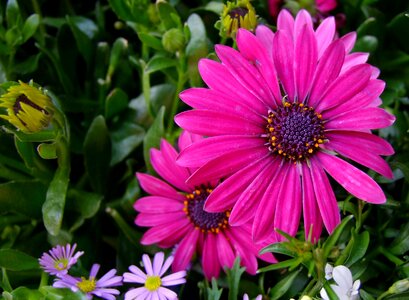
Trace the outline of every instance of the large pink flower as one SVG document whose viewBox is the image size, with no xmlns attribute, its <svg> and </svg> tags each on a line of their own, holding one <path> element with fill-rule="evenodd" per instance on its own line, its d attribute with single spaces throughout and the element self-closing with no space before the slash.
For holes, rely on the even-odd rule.
<svg viewBox="0 0 409 300">
<path fill-rule="evenodd" d="M 200 60 L 199 69 L 202 77 L 209 88 L 191 88 L 180 94 L 181 99 L 195 109 L 178 114 L 175 119 L 179 126 L 194 133 L 209 136 L 185 149 L 177 160 L 180 165 L 188 167 L 200 167 L 187 181 L 191 186 L 200 183 L 201 178 L 226 178 L 207 199 L 205 210 L 211 212 L 232 210 L 229 221 L 231 225 L 240 225 L 254 219 L 252 230 L 254 240 L 262 241 L 272 234 L 281 239 L 274 231 L 275 227 L 294 236 L 297 231 L 302 211 L 306 237 L 311 229 L 315 242 L 320 236 L 323 223 L 330 234 L 340 222 L 340 216 L 335 196 L 327 177 L 328 173 L 352 195 L 367 202 L 379 204 L 386 201 L 383 191 L 372 178 L 352 164 L 350 159 L 389 178 L 393 177 L 391 170 L 380 155 L 391 155 L 394 151 L 387 142 L 371 133 L 372 129 L 384 128 L 392 124 L 396 118 L 378 106 L 382 103 L 379 97 L 384 88 L 384 82 L 378 79 L 379 70 L 366 63 L 368 53 L 350 53 L 355 41 L 355 32 L 335 40 L 335 25 L 333 17 L 326 19 L 314 32 L 310 15 L 303 9 L 295 19 L 286 11 L 282 11 L 278 18 L 278 31 L 274 33 L 264 26 L 258 27 L 255 35 L 245 30 L 239 30 L 237 38 L 238 51 L 226 46 L 218 45 L 215 50 L 222 63 L 207 59 Z"/>
<path fill-rule="evenodd" d="M 152 149 L 150 154 L 153 168 L 165 181 L 147 174 L 137 173 L 137 177 L 142 188 L 150 195 L 137 200 L 134 207 L 139 213 L 135 221 L 136 225 L 151 227 L 143 236 L 141 243 L 145 245 L 156 244 L 164 248 L 176 246 L 172 268 L 174 272 L 186 269 L 195 253 L 200 255 L 204 273 L 207 278 L 218 277 L 221 267 L 232 267 L 236 256 L 240 256 L 242 265 L 246 267 L 247 272 L 255 274 L 257 267 L 257 256 L 261 246 L 257 247 L 253 244 L 251 234 L 251 224 L 245 224 L 232 228 L 228 223 L 230 212 L 229 210 L 213 213 L 203 211 L 204 202 L 215 186 L 215 180 L 208 181 L 205 177 L 193 185 L 184 183 L 195 169 L 189 169 L 176 165 L 176 159 L 179 153 L 166 141 L 162 139 L 160 150 Z M 179 137 L 179 149 L 183 150 L 193 142 L 202 139 L 198 136 L 185 132 Z M 261 257 L 267 261 L 274 262 L 273 256 L 268 254 Z"/>
</svg>

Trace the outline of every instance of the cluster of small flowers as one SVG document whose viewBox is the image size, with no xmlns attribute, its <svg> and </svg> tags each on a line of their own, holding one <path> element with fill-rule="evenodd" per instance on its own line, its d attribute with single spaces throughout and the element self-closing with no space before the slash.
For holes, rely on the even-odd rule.
<svg viewBox="0 0 409 300">
<path fill-rule="evenodd" d="M 143 265 L 145 269 L 146 273 L 134 265 L 129 266 L 129 272 L 125 272 L 122 276 L 116 276 L 117 270 L 114 268 L 98 279 L 97 274 L 100 268 L 100 264 L 93 264 L 88 278 L 82 277 L 75 277 L 68 274 L 69 269 L 76 264 L 79 257 L 85 253 L 82 251 L 75 252 L 76 244 L 62 246 L 58 245 L 50 250 L 48 253 L 44 253 L 39 260 L 39 264 L 44 271 L 56 277 L 52 287 L 61 288 L 68 288 L 75 292 L 79 291 L 85 294 L 88 299 L 92 299 L 95 296 L 108 300 L 116 300 L 115 296 L 119 295 L 120 291 L 114 287 L 122 286 L 123 282 L 143 284 L 142 287 L 132 288 L 125 293 L 124 300 L 130 300 L 159 299 L 177 299 L 177 294 L 173 291 L 165 287 L 178 285 L 186 282 L 186 271 L 181 271 L 162 277 L 170 267 L 173 261 L 173 256 L 168 257 L 165 261 L 165 256 L 163 252 L 156 253 L 152 263 L 147 253 L 142 256 Z"/>
</svg>

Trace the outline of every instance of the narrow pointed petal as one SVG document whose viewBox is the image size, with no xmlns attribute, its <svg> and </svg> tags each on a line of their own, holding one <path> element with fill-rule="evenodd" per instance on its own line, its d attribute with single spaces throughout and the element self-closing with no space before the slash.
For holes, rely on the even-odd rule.
<svg viewBox="0 0 409 300">
<path fill-rule="evenodd" d="M 294 28 L 294 41 L 296 41 L 301 33 L 304 27 L 305 26 L 312 31 L 313 29 L 313 23 L 311 17 L 311 16 L 305 9 L 301 9 L 297 14 L 295 19 Z"/>
<path fill-rule="evenodd" d="M 349 192 L 358 198 L 371 203 L 380 204 L 385 202 L 386 198 L 382 190 L 379 186 L 373 179 L 363 172 L 345 161 L 333 155 L 331 155 L 321 152 L 316 155 L 326 171 L 340 184 Z"/>
<path fill-rule="evenodd" d="M 335 35 L 335 18 L 331 16 L 332 17 L 325 18 L 322 22 L 318 27 L 315 33 L 318 47 L 318 57 L 320 58 L 326 49 L 330 44 L 333 40 Z"/>
<path fill-rule="evenodd" d="M 272 47 L 273 43 L 274 35 L 273 31 L 266 26 L 264 25 L 258 25 L 256 29 L 256 37 L 267 50 L 267 53 L 270 58 L 272 57 Z"/>
<path fill-rule="evenodd" d="M 165 197 L 177 200 L 183 201 L 184 197 L 180 194 L 172 187 L 165 182 L 150 175 L 138 172 L 136 175 L 140 185 L 145 192 L 152 195 Z"/>
<path fill-rule="evenodd" d="M 197 241 L 201 230 L 193 229 L 184 237 L 177 247 L 174 256 L 174 260 L 172 264 L 172 271 L 174 272 L 184 270 L 186 270 L 195 252 L 197 245 Z"/>
<path fill-rule="evenodd" d="M 199 141 L 203 139 L 204 138 L 200 135 L 197 135 L 187 131 L 182 131 L 180 135 L 178 140 L 178 144 L 179 152 L 182 151 L 189 146 L 194 143 Z"/>
<path fill-rule="evenodd" d="M 294 29 L 294 19 L 290 13 L 290 12 L 284 9 L 283 9 L 278 16 L 277 21 L 277 28 L 280 30 L 284 30 L 288 32 L 291 36 L 291 39 Z"/>
<path fill-rule="evenodd" d="M 220 264 L 218 260 L 218 255 L 216 249 L 216 238 L 214 234 L 207 234 L 205 237 L 203 253 L 202 258 L 202 263 L 203 271 L 205 275 L 205 277 L 209 280 L 213 277 L 217 278 L 219 274 L 220 270 Z"/>
<path fill-rule="evenodd" d="M 326 130 L 334 129 L 339 130 L 353 130 L 362 131 L 368 129 L 378 129 L 387 127 L 393 124 L 396 118 L 385 110 L 380 108 L 372 107 L 368 107 L 370 108 L 359 109 L 342 114 L 328 121 L 325 125 Z"/>
<path fill-rule="evenodd" d="M 299 224 L 301 215 L 301 187 L 300 176 L 298 171 L 295 165 L 291 165 L 288 169 L 287 173 L 283 181 L 283 185 L 277 200 L 277 207 L 275 212 L 274 223 L 274 228 L 279 229 L 284 232 L 292 236 L 296 234 Z M 285 239 L 282 235 L 276 234 L 278 241 L 281 241 Z"/>
<path fill-rule="evenodd" d="M 369 53 L 355 52 L 356 53 L 352 53 L 346 56 L 345 59 L 342 69 L 340 73 L 341 75 L 343 74 L 352 67 L 358 65 L 366 63 L 368 59 L 369 55 Z"/>
<path fill-rule="evenodd" d="M 150 213 L 167 213 L 175 211 L 179 211 L 183 210 L 184 205 L 182 201 L 179 201 L 159 196 L 148 196 L 141 198 L 135 202 L 134 206 L 133 206 L 135 210 L 139 212 Z"/>
<path fill-rule="evenodd" d="M 263 146 L 264 142 L 262 139 L 256 136 L 228 135 L 230 136 L 217 136 L 204 139 L 192 145 L 181 152 L 177 160 L 177 163 L 182 166 L 193 167 L 199 167 L 203 165 L 207 162 L 218 157 L 219 156 L 235 150 L 244 149 L 249 149 Z"/>
<path fill-rule="evenodd" d="M 327 231 L 331 234 L 336 227 L 340 222 L 340 215 L 336 199 L 333 191 L 329 181 L 319 162 L 315 160 L 311 160 L 311 176 L 313 184 L 315 196 L 316 197 L 320 213 Z"/>
<path fill-rule="evenodd" d="M 197 134 L 208 136 L 213 136 L 227 134 L 238 134 L 259 135 L 265 132 L 261 125 L 243 117 L 236 115 L 220 112 L 208 110 L 189 110 L 181 113 L 175 116 L 175 122 L 184 129 Z"/>
<path fill-rule="evenodd" d="M 223 268 L 227 267 L 228 268 L 232 268 L 234 263 L 235 257 L 233 250 L 228 240 L 223 232 L 219 232 L 216 236 L 217 249 L 218 257 L 221 267 Z"/>
<path fill-rule="evenodd" d="M 311 27 L 304 25 L 295 43 L 295 65 L 294 67 L 298 101 L 303 103 L 310 89 L 315 71 L 317 63 L 318 56 L 317 49 L 317 43 L 313 32 Z"/>
<path fill-rule="evenodd" d="M 188 230 L 192 228 L 190 221 L 187 219 L 182 219 L 165 225 L 152 227 L 146 231 L 141 240 L 141 244 L 145 245 L 149 245 L 159 243 L 164 243 L 174 245 L 179 242 L 182 238 L 188 231 Z"/>
<path fill-rule="evenodd" d="M 149 227 L 163 225 L 171 222 L 176 221 L 182 218 L 185 218 L 185 212 L 181 211 L 180 212 L 160 213 L 139 213 L 135 219 L 135 224 L 139 226 L 144 226 Z"/>
<path fill-rule="evenodd" d="M 226 233 L 227 237 L 233 242 L 232 244 L 236 251 L 236 256 L 240 256 L 241 261 L 241 265 L 246 267 L 246 271 L 250 274 L 255 274 L 257 270 L 257 262 L 255 249 L 253 244 L 247 242 L 251 238 L 249 233 L 245 232 L 242 228 L 242 226 L 237 227 L 233 227 L 228 231 Z"/>
<path fill-rule="evenodd" d="M 345 47 L 345 52 L 348 53 L 353 49 L 356 39 L 357 35 L 356 32 L 351 32 L 341 37 L 340 40 L 344 43 Z"/>
<path fill-rule="evenodd" d="M 288 97 L 291 102 L 295 100 L 295 89 L 294 66 L 294 43 L 292 38 L 287 31 L 279 30 L 276 34 L 273 42 L 273 46 L 275 50 L 273 53 L 274 63 L 276 67 L 277 73 L 281 81 L 284 90 Z"/>
</svg>

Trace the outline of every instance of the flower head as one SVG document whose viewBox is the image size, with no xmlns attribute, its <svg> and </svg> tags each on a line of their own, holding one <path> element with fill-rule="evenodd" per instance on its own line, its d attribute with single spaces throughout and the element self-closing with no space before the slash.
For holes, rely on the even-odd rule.
<svg viewBox="0 0 409 300">
<path fill-rule="evenodd" d="M 85 252 L 81 251 L 74 253 L 77 245 L 75 244 L 72 246 L 68 244 L 64 246 L 58 245 L 50 250 L 48 253 L 43 253 L 42 257 L 39 259 L 39 263 L 42 269 L 46 272 L 52 275 L 56 275 L 58 276 L 67 274 L 68 270 L 76 263 L 78 259 Z"/>
<path fill-rule="evenodd" d="M 251 5 L 249 0 L 237 0 L 234 2 L 229 1 L 224 5 L 223 10 L 221 17 L 220 31 L 222 36 L 235 37 L 237 32 L 239 28 L 243 28 L 252 31 L 256 29 L 257 23 L 257 17 L 253 6 Z"/>
<path fill-rule="evenodd" d="M 221 268 L 226 266 L 232 268 L 236 256 L 240 256 L 242 265 L 246 267 L 247 272 L 255 274 L 257 267 L 257 259 L 258 251 L 263 245 L 256 247 L 253 243 L 251 237 L 251 226 L 248 222 L 235 227 L 229 226 L 228 221 L 230 214 L 229 209 L 212 213 L 206 212 L 203 208 L 206 200 L 217 185 L 217 180 L 208 180 L 204 177 L 194 185 L 184 183 L 187 179 L 196 169 L 177 166 L 176 159 L 179 153 L 166 141 L 162 139 L 160 149 L 151 149 L 151 160 L 154 170 L 165 180 L 163 181 L 147 174 L 137 173 L 137 177 L 143 189 L 150 195 L 137 200 L 134 207 L 139 213 L 135 221 L 136 225 L 151 227 L 140 240 L 143 245 L 156 244 L 164 248 L 177 246 L 174 253 L 173 271 L 185 270 L 196 252 L 201 258 L 204 273 L 207 278 L 218 277 Z M 194 141 L 198 141 L 202 137 L 183 132 L 179 139 L 179 149 L 184 150 Z M 274 261 L 272 254 L 265 254 L 262 258 Z"/>
<path fill-rule="evenodd" d="M 70 275 L 64 275 L 55 280 L 53 287 L 62 288 L 69 288 L 75 292 L 80 291 L 84 293 L 88 299 L 92 299 L 94 295 L 95 296 L 108 300 L 116 300 L 115 295 L 119 295 L 121 293 L 116 289 L 111 288 L 117 286 L 122 286 L 122 276 L 116 276 L 116 270 L 114 269 L 111 270 L 99 279 L 96 277 L 99 270 L 100 266 L 99 264 L 94 264 L 91 269 L 90 273 L 89 278 L 81 277 L 74 277 Z"/>
<path fill-rule="evenodd" d="M 249 296 L 246 294 L 243 295 L 243 300 L 249 300 Z M 254 300 L 262 300 L 262 295 L 258 295 Z"/>
<path fill-rule="evenodd" d="M 359 294 L 360 280 L 353 281 L 352 274 L 350 270 L 346 267 L 342 265 L 333 268 L 332 273 L 332 277 L 336 284 L 330 284 L 332 290 L 333 290 L 340 300 L 354 300 L 359 299 Z M 327 293 L 323 287 L 320 292 L 321 297 L 325 300 L 329 300 L 330 299 Z M 331 266 L 327 263 L 326 272 L 330 269 L 328 266 Z"/>
<path fill-rule="evenodd" d="M 387 201 L 383 191 L 371 177 L 348 161 L 354 161 L 389 178 L 393 176 L 391 169 L 381 156 L 395 153 L 389 143 L 372 134 L 370 130 L 388 127 L 394 122 L 395 117 L 379 106 L 382 102 L 379 97 L 386 83 L 378 79 L 379 70 L 366 63 L 368 53 L 350 53 L 357 34 L 351 33 L 336 39 L 334 18 L 328 18 L 314 31 L 311 16 L 304 10 L 300 11 L 295 19 L 284 9 L 278 17 L 278 30 L 274 33 L 265 26 L 258 26 L 255 35 L 246 30 L 239 30 L 237 37 L 238 51 L 223 45 L 216 46 L 216 52 L 221 62 L 205 59 L 199 61 L 199 71 L 208 88 L 192 88 L 180 93 L 181 99 L 195 109 L 180 113 L 175 118 L 176 123 L 185 130 L 208 137 L 195 143 L 181 152 L 177 161 L 179 165 L 188 168 L 199 168 L 186 180 L 189 186 L 200 184 L 203 179 L 225 178 L 207 198 L 204 208 L 207 212 L 218 212 L 230 210 L 229 223 L 233 226 L 253 221 L 252 232 L 254 240 L 261 242 L 272 235 L 278 240 L 284 239 L 274 231 L 278 229 L 291 235 L 296 234 L 303 213 L 305 236 L 315 242 L 319 239 L 323 224 L 330 234 L 341 221 L 336 199 L 328 178 L 327 173 L 355 197 L 371 203 L 380 204 Z"/>
<path fill-rule="evenodd" d="M 27 84 L 23 82 L 19 81 L 19 85 L 13 85 L 8 88 L 6 93 L 0 96 L 0 107 L 4 107 L 7 111 L 7 115 L 0 115 L 0 117 L 8 121 L 23 132 L 29 132 L 27 133 L 37 132 L 43 129 L 49 125 L 53 112 L 51 99 L 40 89 L 35 87 L 31 84 Z"/>
<path fill-rule="evenodd" d="M 125 295 L 125 300 L 164 299 L 177 299 L 177 294 L 171 290 L 164 287 L 179 285 L 186 282 L 185 275 L 186 277 L 186 271 L 181 271 L 162 277 L 169 268 L 173 261 L 173 257 L 171 256 L 164 261 L 164 252 L 159 252 L 155 254 L 152 264 L 148 255 L 144 254 L 142 257 L 143 262 L 146 273 L 137 267 L 133 265 L 129 267 L 129 272 L 124 273 L 124 282 L 144 284 L 144 287 L 135 288 L 128 291 Z"/>
</svg>

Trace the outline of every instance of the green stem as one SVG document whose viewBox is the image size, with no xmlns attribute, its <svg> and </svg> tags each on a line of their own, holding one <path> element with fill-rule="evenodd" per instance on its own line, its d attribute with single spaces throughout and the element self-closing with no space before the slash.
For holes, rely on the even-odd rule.
<svg viewBox="0 0 409 300">
<path fill-rule="evenodd" d="M 404 261 L 400 259 L 396 256 L 384 248 L 382 247 L 380 247 L 380 253 L 381 253 L 388 259 L 392 262 L 396 264 L 398 266 L 403 264 L 404 262 Z"/>
<path fill-rule="evenodd" d="M 145 72 L 145 62 L 143 62 L 142 64 L 141 62 L 142 68 L 142 88 L 146 106 L 148 111 L 149 116 L 150 116 L 154 119 L 156 116 L 155 112 L 153 110 L 151 102 L 150 93 L 151 86 L 150 85 L 150 77 L 149 73 Z"/>
<path fill-rule="evenodd" d="M 39 44 L 40 44 L 43 46 L 45 45 L 45 41 L 46 31 L 44 23 L 42 21 L 42 15 L 41 11 L 40 6 L 37 0 L 32 0 L 32 5 L 35 13 L 40 16 L 40 21 L 39 28 L 40 34 L 37 35 Z"/>
<path fill-rule="evenodd" d="M 48 279 L 49 277 L 47 273 L 46 272 L 42 272 L 41 276 L 40 285 L 39 283 L 39 288 L 43 287 L 44 286 L 48 285 Z"/>
<path fill-rule="evenodd" d="M 20 173 L 6 167 L 0 164 L 0 177 L 5 179 L 12 180 L 27 180 L 31 178 Z"/>
</svg>

